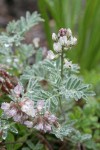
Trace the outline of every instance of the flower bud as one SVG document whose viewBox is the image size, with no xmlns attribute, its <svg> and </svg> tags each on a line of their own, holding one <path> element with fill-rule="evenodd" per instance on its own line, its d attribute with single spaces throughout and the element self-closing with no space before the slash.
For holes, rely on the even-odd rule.
<svg viewBox="0 0 100 150">
<path fill-rule="evenodd" d="M 77 39 L 75 37 L 71 37 L 71 45 L 76 45 L 77 43 Z"/>
<path fill-rule="evenodd" d="M 31 121 L 25 121 L 24 124 L 25 125 L 29 128 L 32 128 L 33 126 L 33 122 Z"/>
<path fill-rule="evenodd" d="M 57 41 L 58 39 L 56 34 L 54 33 L 52 33 L 52 39 L 53 41 Z"/>
<path fill-rule="evenodd" d="M 58 37 L 65 36 L 66 36 L 67 30 L 66 28 L 61 28 L 58 33 Z"/>
<path fill-rule="evenodd" d="M 67 37 L 71 37 L 72 36 L 72 32 L 70 28 L 68 28 L 67 31 Z"/>
<path fill-rule="evenodd" d="M 35 48 L 39 48 L 39 45 L 40 39 L 37 37 L 33 39 L 33 43 L 35 47 Z"/>
</svg>

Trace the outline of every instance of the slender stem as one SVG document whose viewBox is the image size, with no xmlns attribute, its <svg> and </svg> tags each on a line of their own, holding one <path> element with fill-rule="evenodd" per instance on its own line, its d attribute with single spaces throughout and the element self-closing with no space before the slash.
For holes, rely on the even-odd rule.
<svg viewBox="0 0 100 150">
<path fill-rule="evenodd" d="M 63 80 L 63 65 L 64 55 L 63 57 L 64 53 L 63 49 L 62 47 L 61 60 L 61 77 Z M 61 101 L 61 97 L 59 97 L 59 103 L 62 115 L 63 115 L 64 119 L 65 122 L 65 115 L 63 109 L 62 102 Z"/>
<path fill-rule="evenodd" d="M 64 52 L 62 48 L 61 59 L 61 78 L 63 78 L 63 64 L 64 56 L 63 58 Z"/>
<path fill-rule="evenodd" d="M 44 138 L 46 137 L 41 134 L 37 134 L 37 136 L 40 140 L 46 147 L 47 150 L 53 150 L 52 146 L 51 145 L 47 140 L 48 139 Z"/>
</svg>

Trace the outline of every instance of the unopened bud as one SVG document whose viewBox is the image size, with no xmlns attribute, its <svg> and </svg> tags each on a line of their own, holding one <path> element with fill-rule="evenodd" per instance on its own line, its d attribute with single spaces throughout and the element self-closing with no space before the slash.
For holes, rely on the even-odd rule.
<svg viewBox="0 0 100 150">
<path fill-rule="evenodd" d="M 71 43 L 72 45 L 76 45 L 77 43 L 77 39 L 74 37 L 71 38 Z"/>
<path fill-rule="evenodd" d="M 57 35 L 54 33 L 52 33 L 52 39 L 53 41 L 57 41 L 58 39 Z"/>
<path fill-rule="evenodd" d="M 68 28 L 67 31 L 67 37 L 71 37 L 72 36 L 72 32 L 70 28 Z"/>
<path fill-rule="evenodd" d="M 68 29 L 62 28 L 61 28 L 58 33 L 59 38 L 61 36 L 66 36 L 67 30 Z"/>
</svg>

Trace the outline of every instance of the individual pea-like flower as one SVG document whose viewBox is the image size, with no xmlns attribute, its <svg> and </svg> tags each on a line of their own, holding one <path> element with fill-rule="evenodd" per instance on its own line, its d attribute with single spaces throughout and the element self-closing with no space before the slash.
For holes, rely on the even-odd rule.
<svg viewBox="0 0 100 150">
<path fill-rule="evenodd" d="M 10 107 L 10 104 L 6 102 L 5 102 L 1 104 L 1 109 L 5 111 L 8 111 Z"/>
<path fill-rule="evenodd" d="M 7 49 L 10 45 L 5 43 L 4 45 Z"/>
<path fill-rule="evenodd" d="M 41 131 L 44 132 L 50 132 L 52 129 L 53 124 L 56 128 L 58 125 L 58 124 L 56 116 L 47 111 L 43 114 L 45 115 L 37 115 L 34 120 L 33 125 L 34 123 L 34 128 L 36 128 L 36 129 Z"/>
<path fill-rule="evenodd" d="M 19 84 L 13 89 L 15 90 L 13 90 L 15 94 L 19 97 L 23 90 L 23 87 Z"/>
<path fill-rule="evenodd" d="M 72 32 L 70 28 L 68 28 L 67 30 L 67 34 L 66 32 L 68 38 L 72 36 Z"/>
<path fill-rule="evenodd" d="M 24 121 L 24 126 L 25 124 L 28 128 L 32 128 L 33 126 L 33 122 L 31 121 Z"/>
<path fill-rule="evenodd" d="M 37 37 L 33 39 L 33 43 L 35 48 L 39 48 L 39 45 L 40 39 Z"/>
<path fill-rule="evenodd" d="M 58 53 L 62 51 L 62 46 L 60 42 L 58 41 L 59 42 L 54 42 L 53 47 L 53 49 L 56 50 L 54 51 Z"/>
<path fill-rule="evenodd" d="M 35 115 L 34 102 L 32 100 L 28 99 L 27 98 L 24 102 L 23 100 L 23 105 L 21 107 L 22 112 L 23 112 L 32 117 L 36 116 Z"/>
<path fill-rule="evenodd" d="M 42 111 L 42 110 L 44 106 L 44 101 L 43 100 L 39 100 L 37 103 L 37 109 L 38 111 Z"/>
<path fill-rule="evenodd" d="M 73 46 L 77 44 L 77 39 L 75 37 L 71 37 L 71 45 Z"/>
<path fill-rule="evenodd" d="M 72 66 L 72 61 L 68 61 L 67 59 L 64 59 L 64 64 L 65 62 L 64 66 L 67 68 L 71 68 Z"/>
<path fill-rule="evenodd" d="M 44 131 L 44 125 L 42 121 L 40 122 L 39 122 L 33 127 L 36 129 L 42 131 Z"/>
<path fill-rule="evenodd" d="M 53 114 L 51 114 L 47 111 L 46 111 L 44 116 L 49 119 L 47 120 L 52 123 L 56 122 L 57 121 L 57 117 Z"/>
<path fill-rule="evenodd" d="M 53 60 L 55 58 L 55 54 L 50 50 L 49 50 L 46 58 L 50 60 Z"/>
<path fill-rule="evenodd" d="M 12 105 L 15 103 L 11 102 L 9 103 L 3 103 L 1 104 L 1 108 L 4 112 L 4 114 L 9 118 L 13 118 L 11 117 L 16 116 L 17 112 L 17 108 L 14 106 Z"/>
<path fill-rule="evenodd" d="M 13 108 L 9 109 L 8 113 L 9 117 L 11 117 L 16 116 L 17 112 L 17 109 L 15 107 L 11 107 Z"/>
<path fill-rule="evenodd" d="M 62 46 L 66 46 L 68 41 L 67 42 L 67 37 L 65 36 L 62 37 L 62 35 L 59 39 L 59 41 Z"/>
<path fill-rule="evenodd" d="M 56 34 L 54 32 L 52 35 L 52 39 L 55 43 L 58 39 L 58 38 Z"/>
<path fill-rule="evenodd" d="M 18 112 L 17 114 L 13 116 L 13 120 L 16 122 L 18 122 L 22 123 L 23 121 L 23 113 L 22 112 Z"/>
<path fill-rule="evenodd" d="M 37 124 L 34 128 L 38 130 L 46 133 L 46 132 L 50 132 L 52 129 L 51 125 L 47 123 L 41 122 Z"/>
</svg>

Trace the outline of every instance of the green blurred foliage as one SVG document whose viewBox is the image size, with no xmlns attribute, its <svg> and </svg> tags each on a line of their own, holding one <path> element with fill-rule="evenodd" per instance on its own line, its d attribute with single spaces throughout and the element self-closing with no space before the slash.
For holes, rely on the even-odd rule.
<svg viewBox="0 0 100 150">
<path fill-rule="evenodd" d="M 79 62 L 80 66 L 81 64 L 82 69 L 87 69 L 91 70 L 92 68 L 96 68 L 99 64 L 98 60 L 100 59 L 100 36 L 99 32 L 100 24 L 100 18 L 99 20 L 100 14 L 100 0 L 91 1 L 91 0 L 66 0 L 39 0 L 38 3 L 39 9 L 42 15 L 42 16 L 45 20 L 44 24 L 48 42 L 49 47 L 52 48 L 51 35 L 51 31 L 57 31 L 61 28 L 63 27 L 66 28 L 71 28 L 76 34 L 78 38 L 78 43 L 76 47 L 76 51 L 69 54 L 70 58 L 72 58 L 75 62 Z M 54 21 L 53 30 L 52 28 L 50 32 L 50 20 L 53 19 Z"/>
</svg>

